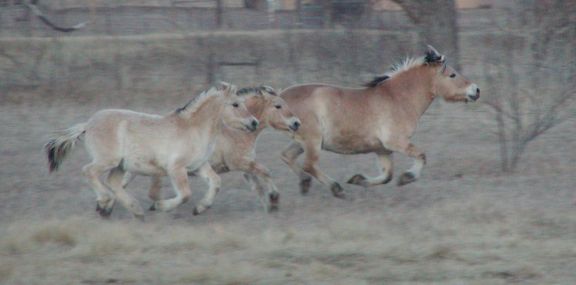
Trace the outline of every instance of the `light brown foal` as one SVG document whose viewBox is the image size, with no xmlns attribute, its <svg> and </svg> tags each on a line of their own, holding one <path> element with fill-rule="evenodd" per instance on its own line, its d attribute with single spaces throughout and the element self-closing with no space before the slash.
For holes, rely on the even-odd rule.
<svg viewBox="0 0 576 285">
<path fill-rule="evenodd" d="M 392 178 L 392 166 L 391 153 L 400 152 L 414 159 L 413 166 L 398 179 L 398 185 L 404 185 L 417 180 L 426 161 L 425 153 L 409 141 L 416 128 L 419 119 L 435 98 L 441 97 L 450 102 L 460 102 L 477 101 L 480 91 L 478 86 L 457 73 L 454 69 L 446 65 L 445 57 L 429 46 L 425 56 L 408 59 L 397 65 L 390 71 L 368 83 L 365 88 L 346 88 L 322 84 L 313 84 L 294 86 L 282 91 L 280 95 L 302 122 L 302 127 L 295 133 L 294 140 L 282 154 L 283 161 L 288 164 L 300 179 L 301 193 L 307 193 L 311 185 L 311 176 L 330 188 L 335 197 L 344 197 L 343 189 L 338 183 L 320 170 L 317 165 L 321 149 L 343 154 L 377 153 L 380 162 L 382 173 L 376 177 L 367 177 L 359 173 L 349 179 L 348 183 L 364 186 L 370 186 L 388 183 Z M 303 166 L 296 165 L 296 158 L 304 152 L 305 158 Z"/>
</svg>

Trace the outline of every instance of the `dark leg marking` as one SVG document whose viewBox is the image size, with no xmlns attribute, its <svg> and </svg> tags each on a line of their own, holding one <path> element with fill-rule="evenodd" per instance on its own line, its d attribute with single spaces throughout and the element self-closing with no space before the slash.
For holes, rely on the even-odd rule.
<svg viewBox="0 0 576 285">
<path fill-rule="evenodd" d="M 353 176 L 346 182 L 349 184 L 353 184 L 358 185 L 365 186 L 366 178 L 361 174 L 357 174 Z"/>
<path fill-rule="evenodd" d="M 275 192 L 273 192 L 269 194 L 269 199 L 270 203 L 269 207 L 269 211 L 277 211 L 279 207 L 279 200 L 280 196 L 279 193 Z"/>
<path fill-rule="evenodd" d="M 96 208 L 96 212 L 98 212 L 101 217 L 105 218 L 109 218 L 112 212 L 113 208 L 113 207 L 108 208 L 108 209 L 101 207 L 99 203 L 97 203 Z"/>
<path fill-rule="evenodd" d="M 398 181 L 397 185 L 399 186 L 403 186 L 405 185 L 413 182 L 416 181 L 415 175 L 413 173 L 409 172 L 405 172 L 400 178 Z"/>
<path fill-rule="evenodd" d="M 341 187 L 339 183 L 335 182 L 335 184 L 334 182 L 330 188 L 330 189 L 332 192 L 334 197 L 342 199 L 346 198 L 343 188 Z"/>
<path fill-rule="evenodd" d="M 305 195 L 306 194 L 308 193 L 312 183 L 312 177 L 308 177 L 310 176 L 307 177 L 300 180 L 300 186 L 301 194 Z"/>
</svg>

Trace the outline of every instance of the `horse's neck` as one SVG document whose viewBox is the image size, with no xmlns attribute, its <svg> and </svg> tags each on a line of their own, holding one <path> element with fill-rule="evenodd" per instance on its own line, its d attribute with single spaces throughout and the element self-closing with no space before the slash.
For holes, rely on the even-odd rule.
<svg viewBox="0 0 576 285">
<path fill-rule="evenodd" d="M 391 82 L 391 93 L 395 100 L 411 118 L 416 121 L 422 116 L 431 104 L 434 98 L 431 91 L 431 80 L 423 74 L 423 71 L 412 74 L 408 74 L 400 75 L 405 78 L 397 78 L 402 81 Z"/>
<path fill-rule="evenodd" d="M 242 138 L 243 141 L 246 141 L 255 142 L 260 133 L 264 130 L 264 127 L 259 126 L 257 130 L 249 132 L 242 130 L 237 129 L 227 126 L 222 122 L 221 125 L 220 123 L 221 127 L 220 133 L 221 133 L 226 137 L 230 137 L 228 138 L 235 139 Z"/>
<path fill-rule="evenodd" d="M 218 97 L 214 98 L 207 98 L 205 102 L 200 106 L 193 112 L 189 114 L 185 114 L 183 118 L 185 124 L 192 126 L 198 131 L 214 134 L 218 132 L 220 128 L 220 119 L 222 111 L 223 106 Z"/>
<path fill-rule="evenodd" d="M 268 121 L 264 113 L 266 106 L 268 103 L 265 98 L 259 97 L 253 97 L 246 101 L 246 105 L 247 109 L 260 123 L 256 131 L 250 132 L 255 140 L 258 135 L 264 128 L 268 127 Z"/>
<path fill-rule="evenodd" d="M 256 96 L 246 100 L 246 106 L 248 110 L 257 120 L 261 122 L 265 121 L 264 119 L 263 121 L 264 110 L 266 103 L 266 102 L 263 98 L 257 97 Z"/>
</svg>

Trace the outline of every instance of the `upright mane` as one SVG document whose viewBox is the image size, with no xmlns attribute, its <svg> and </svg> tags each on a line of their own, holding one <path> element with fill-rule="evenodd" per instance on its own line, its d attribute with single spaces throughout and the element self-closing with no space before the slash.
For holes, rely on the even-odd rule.
<svg viewBox="0 0 576 285">
<path fill-rule="evenodd" d="M 276 91 L 272 88 L 268 86 L 262 85 L 260 86 L 252 87 L 248 87 L 242 88 L 237 91 L 237 95 L 241 96 L 244 95 L 255 93 L 259 93 L 266 92 L 272 95 L 277 95 Z"/>
<path fill-rule="evenodd" d="M 214 88 L 209 89 L 211 90 L 205 91 L 204 91 L 199 95 L 193 98 L 187 103 L 183 106 L 176 109 L 175 112 L 177 114 L 187 113 L 189 114 L 193 113 L 199 109 L 199 107 L 203 105 L 208 99 L 218 95 L 220 92 Z"/>
<path fill-rule="evenodd" d="M 408 57 L 392 65 L 388 71 L 381 75 L 376 76 L 370 81 L 364 84 L 365 87 L 372 88 L 377 86 L 389 79 L 392 78 L 398 74 L 411 69 L 412 68 L 423 64 L 427 61 L 425 57 Z"/>
<path fill-rule="evenodd" d="M 261 87 L 245 87 L 243 88 L 242 88 L 237 91 L 237 95 L 240 96 L 256 93 L 257 93 L 262 90 Z"/>
</svg>

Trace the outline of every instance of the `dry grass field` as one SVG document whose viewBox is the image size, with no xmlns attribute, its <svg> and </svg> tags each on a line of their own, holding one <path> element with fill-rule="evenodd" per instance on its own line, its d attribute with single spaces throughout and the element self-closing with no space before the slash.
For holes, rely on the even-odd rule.
<svg viewBox="0 0 576 285">
<path fill-rule="evenodd" d="M 72 100 L 53 95 L 49 98 L 40 92 L 4 95 L 0 103 L 0 284 L 155 284 L 523 284 L 576 284 L 576 215 L 575 140 L 576 120 L 568 121 L 531 144 L 516 173 L 508 175 L 500 173 L 498 167 L 498 148 L 493 126 L 487 113 L 476 105 L 434 104 L 422 120 L 414 142 L 427 152 L 429 162 L 420 181 L 401 188 L 391 184 L 367 189 L 349 185 L 345 187 L 350 200 L 338 200 L 316 183 L 307 197 L 299 195 L 297 177 L 281 162 L 279 153 L 288 143 L 288 137 L 271 131 L 264 132 L 258 143 L 258 159 L 270 168 L 282 195 L 280 212 L 265 214 L 254 193 L 250 192 L 238 173 L 223 175 L 223 188 L 211 209 L 201 216 L 192 216 L 193 205 L 205 191 L 205 185 L 197 179 L 192 180 L 193 200 L 171 213 L 148 212 L 144 223 L 134 221 L 123 207 L 117 207 L 110 220 L 100 220 L 95 211 L 95 197 L 79 172 L 88 159 L 81 144 L 57 173 L 49 176 L 42 147 L 50 132 L 84 120 L 102 107 L 128 108 L 144 112 L 167 113 L 187 101 L 186 94 L 129 94 L 113 92 L 102 95 L 84 95 Z M 342 156 L 324 152 L 321 161 L 322 168 L 343 184 L 354 173 L 376 174 L 375 156 Z M 139 177 L 128 187 L 146 208 L 150 203 L 145 195 L 148 178 Z M 398 154 L 395 158 L 396 176 L 410 164 Z M 171 195 L 169 184 L 164 181 L 165 195 Z"/>
</svg>

